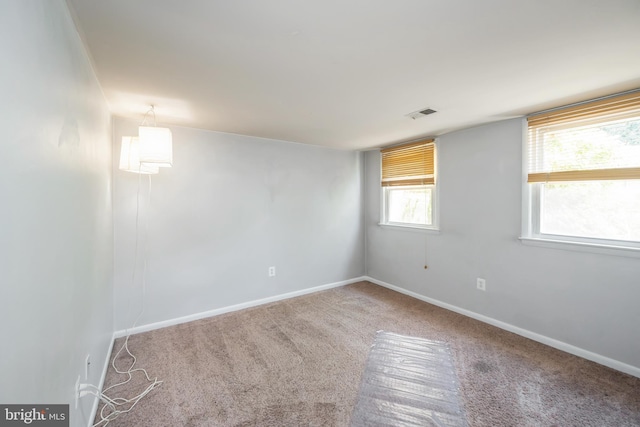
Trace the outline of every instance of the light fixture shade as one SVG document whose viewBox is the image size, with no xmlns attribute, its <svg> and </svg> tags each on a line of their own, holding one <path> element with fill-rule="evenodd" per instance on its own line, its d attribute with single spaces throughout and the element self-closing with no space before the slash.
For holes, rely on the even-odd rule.
<svg viewBox="0 0 640 427">
<path fill-rule="evenodd" d="M 140 162 L 144 164 L 148 164 L 159 167 L 172 167 L 172 135 L 170 129 L 161 127 L 139 126 L 140 153 Z"/>
<path fill-rule="evenodd" d="M 139 153 L 139 138 L 137 137 L 126 136 L 122 138 L 121 152 L 120 155 L 119 169 L 130 172 L 145 174 L 155 174 L 159 173 L 159 167 L 151 164 L 144 164 L 140 162 Z"/>
</svg>

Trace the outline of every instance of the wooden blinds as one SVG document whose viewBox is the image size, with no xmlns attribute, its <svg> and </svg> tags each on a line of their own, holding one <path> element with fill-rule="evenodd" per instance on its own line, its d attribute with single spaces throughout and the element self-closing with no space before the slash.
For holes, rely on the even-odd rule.
<svg viewBox="0 0 640 427">
<path fill-rule="evenodd" d="M 428 185 L 435 183 L 434 172 L 434 139 L 428 139 L 420 141 L 387 148 L 381 150 L 382 172 L 382 186 Z"/>
<path fill-rule="evenodd" d="M 614 180 L 640 179 L 640 91 L 623 94 L 533 115 L 528 118 L 528 183 L 563 181 Z"/>
</svg>

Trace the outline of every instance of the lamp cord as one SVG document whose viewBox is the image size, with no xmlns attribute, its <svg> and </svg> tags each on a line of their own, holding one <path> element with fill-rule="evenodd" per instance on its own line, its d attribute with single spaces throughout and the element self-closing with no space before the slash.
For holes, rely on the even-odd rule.
<svg viewBox="0 0 640 427">
<path fill-rule="evenodd" d="M 134 368 L 137 359 L 130 350 L 128 346 L 129 339 L 131 335 L 130 328 L 126 328 L 127 335 L 123 344 L 113 358 L 111 365 L 116 373 L 127 375 L 127 379 L 119 383 L 110 386 L 101 391 L 94 386 L 91 386 L 98 391 L 90 393 L 99 398 L 104 404 L 99 413 L 101 419 L 92 427 L 106 426 L 120 415 L 131 411 L 138 403 L 144 397 L 163 382 L 157 378 L 151 379 L 146 370 L 142 368 Z M 149 384 L 144 390 L 137 395 L 129 399 L 121 397 L 111 398 L 105 393 L 115 388 L 129 383 L 132 379 L 135 372 L 142 372 Z M 142 294 L 141 309 L 132 326 L 134 328 L 145 311 L 146 287 L 147 259 L 148 212 L 143 234 L 144 241 L 143 246 Z M 139 229 L 140 193 L 142 174 L 138 178 L 138 183 L 136 200 L 135 231 L 135 249 L 133 270 L 130 283 L 134 286 L 138 261 Z M 124 350 L 132 360 L 131 365 L 125 370 L 120 370 L 115 364 Z M 151 201 L 151 175 L 148 175 L 148 191 L 147 210 L 150 211 Z M 129 312 L 131 308 L 131 301 L 130 299 Z M 106 412 L 108 407 L 110 412 Z"/>
</svg>

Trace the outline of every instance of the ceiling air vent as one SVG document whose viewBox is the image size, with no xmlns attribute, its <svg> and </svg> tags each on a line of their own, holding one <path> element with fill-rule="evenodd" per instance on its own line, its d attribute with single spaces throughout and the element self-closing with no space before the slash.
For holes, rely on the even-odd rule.
<svg viewBox="0 0 640 427">
<path fill-rule="evenodd" d="M 415 120 L 416 119 L 435 113 L 437 111 L 430 108 L 426 108 L 426 109 L 421 110 L 407 114 L 406 116 L 411 118 Z"/>
</svg>

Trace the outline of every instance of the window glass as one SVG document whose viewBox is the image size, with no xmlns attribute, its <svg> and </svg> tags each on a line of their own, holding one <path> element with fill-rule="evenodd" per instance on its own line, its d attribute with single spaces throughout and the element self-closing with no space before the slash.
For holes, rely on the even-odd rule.
<svg viewBox="0 0 640 427">
<path fill-rule="evenodd" d="M 432 200 L 433 186 L 413 186 L 411 187 L 389 187 L 386 189 L 387 209 L 387 222 L 392 223 L 399 223 L 421 225 L 432 225 Z"/>
<path fill-rule="evenodd" d="M 640 180 L 623 180 L 619 181 L 592 181 L 551 183 L 541 184 L 540 233 L 545 234 L 571 236 L 579 236 L 591 238 L 631 241 L 640 241 Z"/>
</svg>

